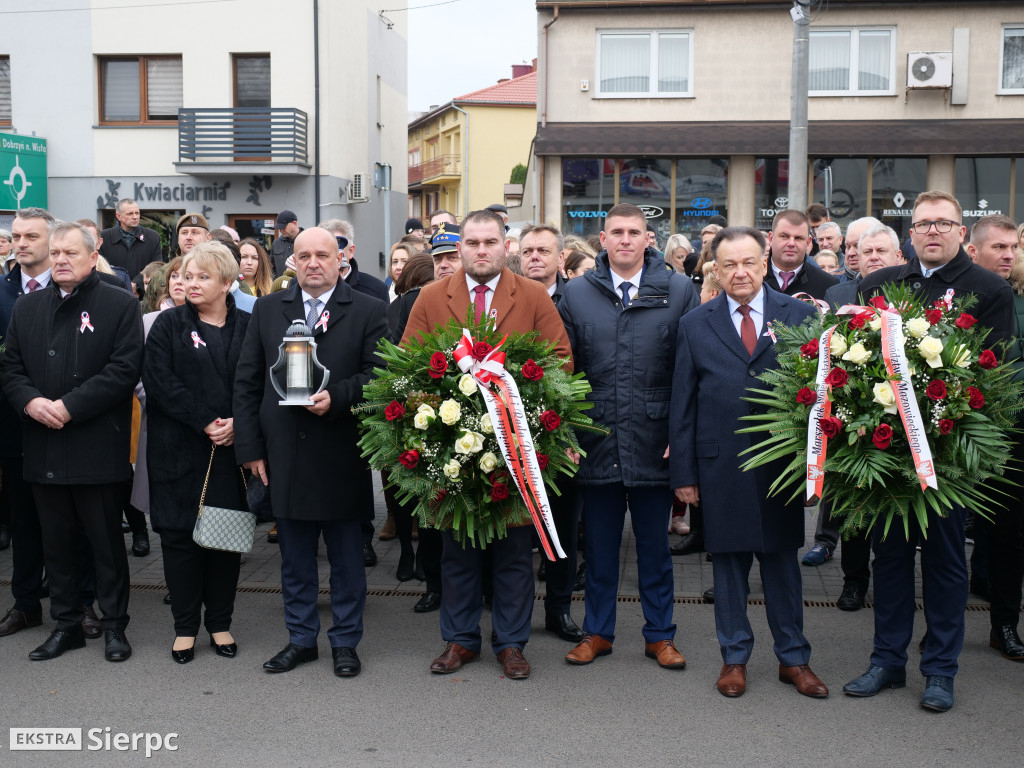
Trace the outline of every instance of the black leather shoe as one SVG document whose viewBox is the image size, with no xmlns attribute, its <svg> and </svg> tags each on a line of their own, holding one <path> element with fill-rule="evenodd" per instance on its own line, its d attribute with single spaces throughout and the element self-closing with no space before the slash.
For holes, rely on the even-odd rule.
<svg viewBox="0 0 1024 768">
<path fill-rule="evenodd" d="M 133 541 L 131 549 L 133 555 L 139 557 L 144 557 L 150 553 L 150 542 L 148 530 L 144 530 L 141 532 L 133 535 Z"/>
<path fill-rule="evenodd" d="M 844 586 L 841 595 L 837 601 L 836 606 L 839 610 L 850 612 L 859 610 L 864 607 L 865 603 L 866 591 L 858 584 L 849 583 Z"/>
<path fill-rule="evenodd" d="M 80 626 L 67 630 L 54 630 L 46 641 L 28 654 L 31 660 L 48 660 L 58 657 L 66 651 L 85 647 L 86 642 Z"/>
<path fill-rule="evenodd" d="M 990 635 L 990 646 L 1000 651 L 1004 658 L 1015 661 L 1024 661 L 1024 644 L 1018 634 L 1017 627 L 1010 625 L 992 628 Z"/>
<path fill-rule="evenodd" d="M 581 628 L 574 622 L 569 613 L 562 614 L 546 614 L 545 619 L 545 629 L 552 632 L 556 633 L 558 637 L 564 640 L 576 643 L 582 642 L 585 636 Z"/>
<path fill-rule="evenodd" d="M 170 593 L 168 593 L 163 597 L 162 601 L 164 605 L 171 605 L 171 598 Z"/>
<path fill-rule="evenodd" d="M 374 550 L 371 542 L 367 541 L 363 543 L 363 549 L 364 567 L 372 567 L 376 565 L 378 561 L 378 556 Z"/>
<path fill-rule="evenodd" d="M 441 601 L 441 597 L 440 593 L 427 591 L 424 595 L 414 606 L 413 611 L 419 613 L 425 613 L 440 609 Z"/>
<path fill-rule="evenodd" d="M 905 670 L 890 670 L 871 664 L 864 674 L 848 683 L 843 687 L 843 691 L 846 695 L 856 697 L 869 697 L 877 695 L 883 689 L 896 689 L 906 687 L 906 675 Z"/>
<path fill-rule="evenodd" d="M 703 533 L 694 533 L 692 532 L 683 536 L 680 541 L 670 547 L 670 551 L 673 556 L 680 556 L 698 553 L 705 551 Z"/>
<path fill-rule="evenodd" d="M 348 647 L 332 647 L 332 651 L 334 670 L 334 674 L 339 677 L 353 677 L 358 675 L 361 670 L 361 663 L 354 648 Z"/>
<path fill-rule="evenodd" d="M 195 650 L 194 646 L 181 650 L 174 650 L 172 647 L 171 656 L 174 661 L 179 664 L 186 664 L 192 661 L 194 657 Z"/>
<path fill-rule="evenodd" d="M 113 630 L 107 630 L 104 632 L 105 644 L 105 660 L 112 662 L 117 662 L 124 661 L 130 658 L 132 654 L 132 649 L 126 637 L 124 630 L 118 629 Z"/>
<path fill-rule="evenodd" d="M 10 545 L 11 539 L 9 525 L 0 525 L 0 551 L 7 549 Z"/>
<path fill-rule="evenodd" d="M 300 664 L 313 661 L 318 659 L 318 647 L 304 647 L 289 643 L 284 649 L 263 665 L 263 668 L 269 672 L 278 673 L 291 671 Z"/>
<path fill-rule="evenodd" d="M 714 586 L 712 586 L 703 593 L 702 596 L 704 603 L 713 604 L 714 602 Z"/>
<path fill-rule="evenodd" d="M 42 622 L 42 613 L 28 614 L 12 607 L 0 620 L 0 636 L 4 636 L 11 635 L 23 629 L 40 626 Z"/>
<path fill-rule="evenodd" d="M 82 630 L 86 638 L 91 639 L 95 639 L 101 636 L 103 632 L 100 621 L 91 604 L 82 606 L 83 616 L 81 623 Z"/>
<path fill-rule="evenodd" d="M 122 534 L 128 534 L 132 532 L 129 524 L 123 519 L 121 525 L 121 530 Z"/>
<path fill-rule="evenodd" d="M 411 580 L 414 576 L 414 569 L 415 557 L 413 551 L 410 549 L 401 551 L 399 562 L 396 571 L 396 577 L 398 581 L 403 582 Z"/>
<path fill-rule="evenodd" d="M 216 655 L 226 658 L 236 658 L 238 651 L 237 643 L 219 644 L 211 637 L 210 640 L 210 644 L 215 650 Z"/>
<path fill-rule="evenodd" d="M 583 591 L 585 588 L 585 579 L 586 563 L 582 561 L 577 569 L 576 580 L 572 591 Z"/>
</svg>

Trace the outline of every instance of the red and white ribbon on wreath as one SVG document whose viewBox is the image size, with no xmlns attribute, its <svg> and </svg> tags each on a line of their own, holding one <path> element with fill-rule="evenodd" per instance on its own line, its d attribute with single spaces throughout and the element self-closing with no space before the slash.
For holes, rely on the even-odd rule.
<svg viewBox="0 0 1024 768">
<path fill-rule="evenodd" d="M 566 557 L 559 541 L 519 390 L 513 378 L 504 368 L 505 354 L 501 349 L 505 339 L 497 345 L 479 362 L 473 355 L 474 341 L 468 330 L 464 328 L 463 335 L 452 354 L 461 371 L 472 375 L 476 381 L 488 410 L 503 457 L 515 483 L 531 515 L 543 549 L 549 560 Z"/>
<path fill-rule="evenodd" d="M 899 413 L 902 419 L 922 490 L 928 487 L 937 489 L 938 485 L 931 453 L 925 430 L 925 426 L 912 385 L 910 368 L 905 349 L 905 339 L 902 332 L 902 318 L 895 312 L 881 311 L 882 352 Z"/>
<path fill-rule="evenodd" d="M 86 329 L 90 330 L 92 332 L 96 332 L 90 321 L 90 317 L 88 312 L 84 311 L 81 314 L 81 320 L 80 333 L 84 333 Z"/>
<path fill-rule="evenodd" d="M 808 420 L 806 494 L 808 501 L 821 497 L 824 483 L 824 465 L 827 453 L 827 438 L 821 426 L 821 419 L 830 416 L 832 404 L 828 396 L 829 387 L 827 379 L 832 369 L 830 347 L 831 338 L 837 326 L 833 325 L 822 334 L 819 340 L 818 355 L 818 365 L 815 383 L 816 400 L 811 408 Z"/>
<path fill-rule="evenodd" d="M 191 338 L 194 344 L 194 348 L 198 349 L 200 345 L 206 346 L 206 342 L 202 340 L 197 331 L 191 331 Z"/>
</svg>

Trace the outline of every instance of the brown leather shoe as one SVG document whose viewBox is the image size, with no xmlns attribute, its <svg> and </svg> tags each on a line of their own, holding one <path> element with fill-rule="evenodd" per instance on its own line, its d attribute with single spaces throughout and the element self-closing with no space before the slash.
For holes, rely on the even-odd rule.
<svg viewBox="0 0 1024 768">
<path fill-rule="evenodd" d="M 42 613 L 30 615 L 12 607 L 0 620 L 0 636 L 4 636 L 11 635 L 23 629 L 40 626 L 42 622 Z"/>
<path fill-rule="evenodd" d="M 529 677 L 531 670 L 531 666 L 524 656 L 521 649 L 514 647 L 507 647 L 497 654 L 497 660 L 502 664 L 503 672 L 506 678 L 513 679 L 525 679 Z"/>
<path fill-rule="evenodd" d="M 576 665 L 583 665 L 588 664 L 594 661 L 596 657 L 612 654 L 612 643 L 597 635 L 589 635 L 564 657 L 568 663 Z"/>
<path fill-rule="evenodd" d="M 808 665 L 788 666 L 779 665 L 779 680 L 784 683 L 795 685 L 799 693 L 806 696 L 816 698 L 827 698 L 829 694 L 828 688 L 811 670 Z"/>
<path fill-rule="evenodd" d="M 81 627 L 86 638 L 93 639 L 99 638 L 103 633 L 102 627 L 99 618 L 91 604 L 82 606 L 83 613 L 83 617 L 81 621 Z"/>
<path fill-rule="evenodd" d="M 473 652 L 457 643 L 452 642 L 447 644 L 442 654 L 431 663 L 430 668 L 431 672 L 437 674 L 449 674 L 454 672 L 461 668 L 463 664 L 473 660 L 479 656 L 479 652 Z"/>
<path fill-rule="evenodd" d="M 746 681 L 745 664 L 731 664 L 722 666 L 717 684 L 717 688 L 722 695 L 728 697 L 733 698 L 741 696 L 745 691 Z"/>
<path fill-rule="evenodd" d="M 645 657 L 656 659 L 658 663 L 662 668 L 671 669 L 685 669 L 686 661 L 683 655 L 676 648 L 672 639 L 668 639 L 657 642 L 645 644 Z"/>
</svg>

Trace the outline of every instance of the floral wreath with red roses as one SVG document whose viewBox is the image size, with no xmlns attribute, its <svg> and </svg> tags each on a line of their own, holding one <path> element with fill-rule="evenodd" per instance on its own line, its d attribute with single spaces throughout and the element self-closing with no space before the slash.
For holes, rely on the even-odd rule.
<svg viewBox="0 0 1024 768">
<path fill-rule="evenodd" d="M 364 388 L 365 403 L 352 409 L 360 419 L 362 454 L 374 469 L 385 470 L 400 502 L 414 504 L 420 525 L 452 531 L 458 541 L 482 547 L 506 535 L 508 527 L 531 524 L 531 517 L 506 464 L 489 412 L 476 379 L 457 365 L 454 353 L 466 329 L 474 340 L 470 352 L 474 361 L 484 361 L 498 345 L 504 354 L 504 367 L 515 380 L 534 447 L 536 463 L 549 494 L 558 494 L 557 476 L 573 476 L 578 469 L 566 449 L 583 455 L 574 431 L 582 429 L 608 434 L 583 412 L 593 405 L 585 400 L 591 388 L 583 375 L 564 370 L 571 361 L 557 357 L 552 344 L 537 338 L 537 333 L 498 335 L 492 318 L 473 324 L 471 311 L 462 323 L 453 319 L 433 333 L 417 334 L 401 347 L 382 339 L 377 350 L 387 367 L 375 369 L 375 376 Z"/>
<path fill-rule="evenodd" d="M 832 516 L 842 519 L 841 532 L 847 537 L 881 522 L 887 532 L 895 519 L 907 533 L 912 515 L 926 532 L 929 513 L 944 516 L 958 504 L 988 516 L 996 513 L 1015 490 L 1005 474 L 1013 443 L 1021 438 L 1017 424 L 1024 405 L 1020 384 L 1013 379 L 1021 364 L 1000 348 L 992 349 L 985 341 L 988 332 L 969 311 L 976 298 L 952 294 L 927 306 L 906 287 L 888 286 L 865 306 L 847 306 L 796 326 L 774 325 L 779 367 L 759 376 L 767 388 L 750 389 L 749 401 L 760 405 L 759 412 L 743 418 L 755 424 L 739 432 L 769 435 L 745 451 L 744 470 L 782 461 L 785 467 L 770 491 L 813 500 L 819 487 Z M 827 338 L 828 354 L 821 352 Z"/>
</svg>

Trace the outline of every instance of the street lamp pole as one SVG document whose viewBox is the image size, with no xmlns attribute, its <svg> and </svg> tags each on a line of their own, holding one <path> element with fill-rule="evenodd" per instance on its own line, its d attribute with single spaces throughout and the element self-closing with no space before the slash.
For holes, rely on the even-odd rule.
<svg viewBox="0 0 1024 768">
<path fill-rule="evenodd" d="M 790 13 L 794 23 L 791 98 L 791 118 L 789 152 L 788 187 L 789 208 L 803 211 L 808 205 L 808 94 L 809 68 L 809 19 L 806 8 L 809 3 L 794 0 Z"/>
</svg>

